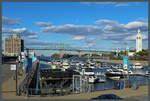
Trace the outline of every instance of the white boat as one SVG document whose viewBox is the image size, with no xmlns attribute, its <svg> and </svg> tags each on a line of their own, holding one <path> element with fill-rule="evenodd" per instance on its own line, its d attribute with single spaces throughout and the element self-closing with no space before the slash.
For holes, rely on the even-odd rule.
<svg viewBox="0 0 150 101">
<path fill-rule="evenodd" d="M 94 75 L 100 76 L 104 76 L 104 73 L 100 72 L 98 72 Z"/>
<path fill-rule="evenodd" d="M 145 74 L 148 75 L 149 73 L 147 70 Z"/>
<path fill-rule="evenodd" d="M 142 69 L 143 67 L 141 63 L 137 62 L 135 62 L 132 67 L 134 69 Z"/>
<path fill-rule="evenodd" d="M 62 66 L 65 70 L 66 69 L 70 68 L 69 63 L 68 65 L 68 61 L 63 61 Z"/>
<path fill-rule="evenodd" d="M 121 75 L 123 70 L 121 69 L 107 69 L 107 73 L 116 74 Z"/>
<path fill-rule="evenodd" d="M 107 69 L 107 72 L 105 72 L 105 77 L 111 79 L 116 80 L 117 78 L 117 80 L 121 78 L 122 76 L 123 78 L 123 72 L 116 69 L 117 70 L 111 69 Z"/>
<path fill-rule="evenodd" d="M 89 75 L 89 83 L 94 83 L 96 79 L 96 77 L 92 75 Z"/>
<path fill-rule="evenodd" d="M 108 77 L 109 79 L 114 80 L 119 80 L 120 78 L 120 76 L 116 76 L 114 77 Z"/>
<path fill-rule="evenodd" d="M 89 75 L 87 76 L 91 75 L 94 75 L 93 69 L 91 68 L 82 68 L 81 74 L 84 75 Z"/>
<path fill-rule="evenodd" d="M 89 78 L 89 83 L 94 83 L 96 79 L 96 77 L 94 73 L 92 68 L 82 68 L 82 71 L 79 73 L 82 75 L 88 76 Z"/>
<path fill-rule="evenodd" d="M 90 63 L 89 66 L 89 68 L 95 68 L 94 63 Z"/>
</svg>

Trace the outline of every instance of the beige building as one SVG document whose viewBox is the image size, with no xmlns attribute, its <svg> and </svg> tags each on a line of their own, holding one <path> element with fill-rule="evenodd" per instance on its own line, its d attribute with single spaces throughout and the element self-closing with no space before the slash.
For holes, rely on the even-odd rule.
<svg viewBox="0 0 150 101">
<path fill-rule="evenodd" d="M 24 40 L 23 40 L 18 36 L 20 35 L 14 34 L 9 38 L 5 38 L 4 41 L 4 55 L 7 56 L 17 56 L 19 52 L 23 52 L 24 50 Z"/>
</svg>

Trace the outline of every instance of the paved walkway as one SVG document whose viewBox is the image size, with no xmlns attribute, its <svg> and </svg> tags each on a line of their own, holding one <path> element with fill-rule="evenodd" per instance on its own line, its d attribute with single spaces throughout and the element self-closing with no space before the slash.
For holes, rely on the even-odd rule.
<svg viewBox="0 0 150 101">
<path fill-rule="evenodd" d="M 131 89 L 133 88 L 128 88 L 121 90 L 111 90 L 97 91 L 88 93 L 78 94 L 73 94 L 62 96 L 42 97 L 39 96 L 38 98 L 38 96 L 34 97 L 30 97 L 27 99 L 87 99 L 87 100 L 94 97 L 98 96 L 102 94 L 106 94 L 111 93 L 115 94 L 121 97 L 121 98 L 130 99 L 132 98 L 142 100 L 142 99 L 146 101 L 147 100 L 148 92 L 148 87 L 146 86 L 141 86 L 136 90 Z M 3 83 L 2 86 L 2 98 L 5 99 L 26 99 L 26 97 L 24 96 L 16 96 L 15 87 L 15 80 L 13 80 L 9 79 L 9 80 Z"/>
</svg>

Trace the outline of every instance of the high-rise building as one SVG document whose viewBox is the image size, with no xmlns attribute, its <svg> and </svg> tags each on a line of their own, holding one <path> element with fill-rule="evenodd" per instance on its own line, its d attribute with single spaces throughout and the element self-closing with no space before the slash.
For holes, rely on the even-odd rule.
<svg viewBox="0 0 150 101">
<path fill-rule="evenodd" d="M 18 54 L 19 53 L 24 51 L 24 40 L 21 39 L 18 34 L 13 34 L 11 37 L 7 38 L 4 39 L 4 55 L 7 56 L 17 56 Z"/>
<path fill-rule="evenodd" d="M 136 52 L 138 52 L 142 51 L 142 36 L 139 28 L 138 31 L 136 38 Z"/>
</svg>

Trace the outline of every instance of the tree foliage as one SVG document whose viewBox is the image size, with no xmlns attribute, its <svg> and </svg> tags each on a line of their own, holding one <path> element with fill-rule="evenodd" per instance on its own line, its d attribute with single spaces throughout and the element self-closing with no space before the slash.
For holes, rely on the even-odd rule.
<svg viewBox="0 0 150 101">
<path fill-rule="evenodd" d="M 59 58 L 60 57 L 59 54 L 53 53 L 55 54 L 51 55 L 51 58 Z"/>
<path fill-rule="evenodd" d="M 148 49 L 144 50 L 143 50 L 137 53 L 138 56 L 148 56 Z"/>
</svg>

